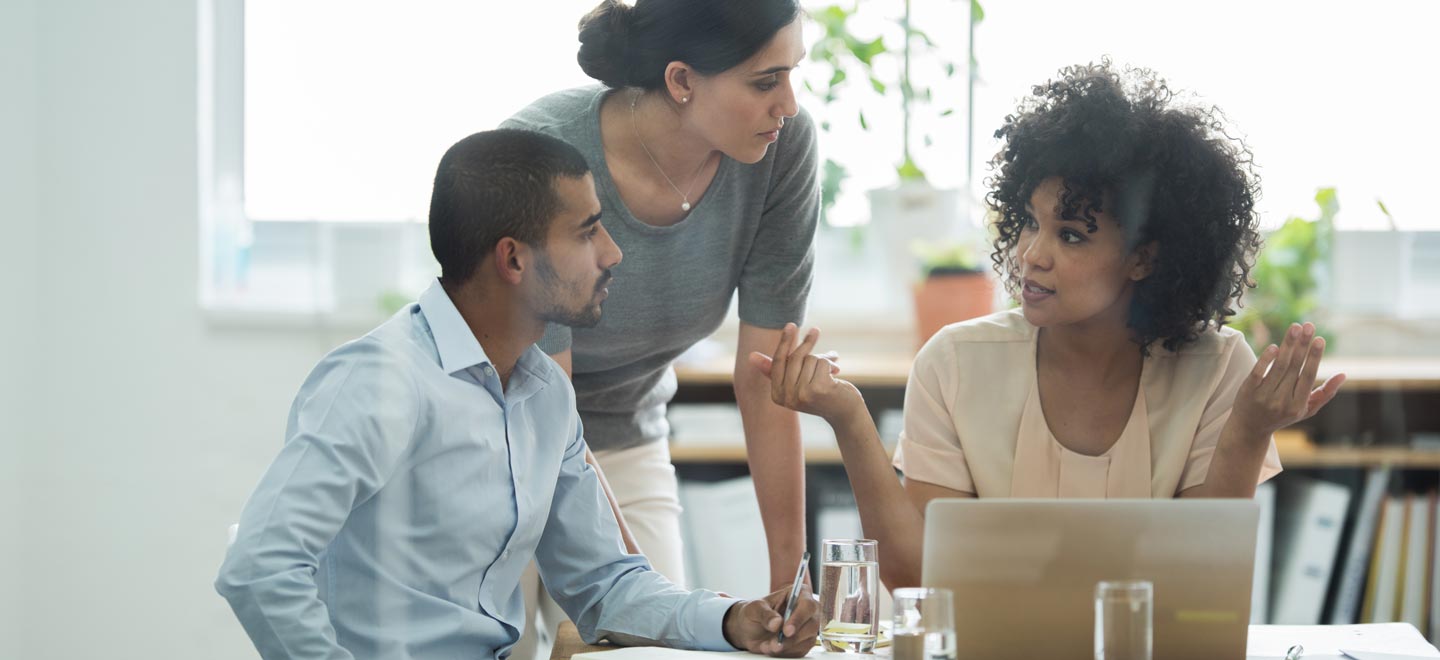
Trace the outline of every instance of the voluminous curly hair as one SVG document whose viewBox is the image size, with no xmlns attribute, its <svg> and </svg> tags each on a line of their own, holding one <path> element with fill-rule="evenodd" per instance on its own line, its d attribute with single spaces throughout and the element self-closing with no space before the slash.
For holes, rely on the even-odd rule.
<svg viewBox="0 0 1440 660">
<path fill-rule="evenodd" d="M 1048 177 L 1062 177 L 1061 218 L 1086 224 L 1089 233 L 1097 230 L 1095 214 L 1109 209 L 1125 233 L 1127 248 L 1152 242 L 1158 245 L 1151 275 L 1137 283 L 1127 322 L 1144 354 L 1156 340 L 1171 352 L 1197 339 L 1207 327 L 1225 325 L 1246 288 L 1255 286 L 1248 276 L 1261 243 L 1254 205 L 1259 196 L 1259 178 L 1253 170 L 1251 152 L 1241 139 L 1228 135 L 1220 109 L 1182 104 L 1165 81 L 1147 69 L 1131 68 L 1116 71 L 1108 60 L 1061 69 L 1058 78 L 1036 86 L 995 133 L 1003 147 L 992 159 L 986 201 L 997 220 L 991 261 L 1012 297 L 1019 292 L 1021 272 L 1015 248 L 1029 217 L 1026 207 L 1036 187 Z"/>
</svg>

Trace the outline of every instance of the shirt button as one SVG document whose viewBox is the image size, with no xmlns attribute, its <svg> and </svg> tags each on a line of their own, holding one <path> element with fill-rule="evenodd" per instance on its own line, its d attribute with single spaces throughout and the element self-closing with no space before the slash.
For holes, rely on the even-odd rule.
<svg viewBox="0 0 1440 660">
<path fill-rule="evenodd" d="M 491 377 L 495 376 L 495 371 L 491 366 L 487 365 L 482 369 L 486 375 Z"/>
</svg>

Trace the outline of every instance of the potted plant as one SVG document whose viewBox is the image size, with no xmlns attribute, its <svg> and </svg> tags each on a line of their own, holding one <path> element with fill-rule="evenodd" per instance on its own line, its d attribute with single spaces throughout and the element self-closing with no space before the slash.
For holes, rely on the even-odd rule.
<svg viewBox="0 0 1440 660">
<path fill-rule="evenodd" d="M 1266 236 L 1264 245 L 1249 276 L 1258 286 L 1246 294 L 1243 309 L 1234 322 L 1234 327 L 1243 332 L 1254 349 L 1258 351 L 1282 337 L 1289 324 L 1314 319 L 1318 298 L 1316 290 L 1329 258 L 1333 234 L 1333 221 L 1340 208 L 1335 188 L 1321 188 L 1314 198 L 1321 211 L 1314 221 L 1292 216 L 1280 227 Z M 1330 345 L 1334 346 L 1333 337 L 1322 331 Z"/>
<path fill-rule="evenodd" d="M 931 89 L 918 83 L 917 68 L 924 67 L 932 79 L 949 79 L 964 68 L 941 57 L 929 35 L 911 25 L 911 1 L 905 0 L 899 23 L 901 38 L 898 46 L 888 46 L 883 35 L 863 39 L 852 30 L 851 20 L 860 12 L 860 3 L 829 5 L 809 14 L 821 33 L 810 49 L 810 59 L 818 64 L 824 83 L 818 87 L 807 81 L 805 86 L 829 107 L 844 95 L 861 102 L 855 118 L 866 132 L 874 126 L 865 111 L 865 102 L 876 98 L 894 100 L 898 94 L 901 144 L 894 185 L 869 191 L 871 225 L 883 246 L 882 254 L 897 292 L 910 284 L 916 261 L 910 246 L 918 240 L 949 239 L 962 232 L 968 220 L 964 190 L 932 186 L 918 161 L 911 129 L 918 112 L 934 113 L 935 118 L 952 116 L 954 109 L 935 104 Z M 822 208 L 826 218 L 850 172 L 832 157 L 822 167 Z M 970 1 L 971 29 L 983 19 L 983 10 L 975 0 Z M 924 146 L 932 144 L 931 135 L 922 135 Z M 830 121 L 821 121 L 821 130 L 830 131 Z"/>
<path fill-rule="evenodd" d="M 992 313 L 995 296 L 995 284 L 971 243 L 963 242 L 917 246 L 921 257 L 923 277 L 913 288 L 913 296 L 918 346 L 923 344 L 943 326 Z"/>
</svg>

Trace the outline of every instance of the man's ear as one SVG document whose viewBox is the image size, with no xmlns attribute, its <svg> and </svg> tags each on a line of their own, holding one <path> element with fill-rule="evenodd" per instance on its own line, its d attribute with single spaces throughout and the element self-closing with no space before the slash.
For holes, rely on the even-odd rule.
<svg viewBox="0 0 1440 660">
<path fill-rule="evenodd" d="M 693 87 L 695 72 L 685 62 L 673 61 L 667 65 L 664 78 L 668 95 L 673 102 L 680 105 L 685 105 L 690 101 L 694 91 Z"/>
<path fill-rule="evenodd" d="M 1146 279 L 1154 272 L 1158 258 L 1158 242 L 1153 241 L 1137 246 L 1133 254 L 1130 279 L 1137 282 Z"/>
<path fill-rule="evenodd" d="M 494 267 L 496 274 L 501 281 L 518 286 L 529 267 L 530 253 L 530 247 L 511 237 L 503 237 L 497 243 L 492 253 Z"/>
</svg>

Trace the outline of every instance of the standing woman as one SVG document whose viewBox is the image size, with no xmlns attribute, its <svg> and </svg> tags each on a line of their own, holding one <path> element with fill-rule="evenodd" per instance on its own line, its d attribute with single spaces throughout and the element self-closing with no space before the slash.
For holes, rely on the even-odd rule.
<svg viewBox="0 0 1440 660">
<path fill-rule="evenodd" d="M 789 76 L 804 55 L 798 4 L 793 0 L 639 0 L 633 6 L 606 0 L 580 21 L 578 62 L 586 73 L 603 84 L 558 92 L 537 100 L 503 124 L 560 137 L 583 152 L 592 168 L 605 226 L 624 252 L 601 322 L 588 330 L 552 325 L 539 345 L 572 375 L 585 436 L 637 543 L 656 569 L 679 585 L 685 580 L 677 483 L 668 452 L 666 406 L 676 391 L 675 358 L 719 328 L 738 290 L 740 326 L 733 381 L 768 544 L 771 590 L 787 585 L 804 547 L 804 473 L 797 415 L 771 402 L 769 380 L 748 367 L 743 357 L 753 351 L 773 349 L 785 324 L 801 320 L 810 287 L 819 207 L 815 129 L 797 105 Z"/>
</svg>

